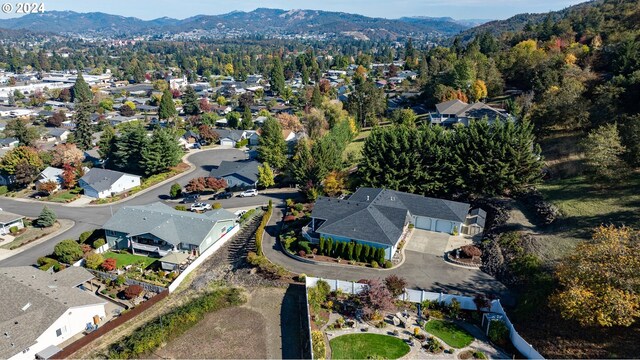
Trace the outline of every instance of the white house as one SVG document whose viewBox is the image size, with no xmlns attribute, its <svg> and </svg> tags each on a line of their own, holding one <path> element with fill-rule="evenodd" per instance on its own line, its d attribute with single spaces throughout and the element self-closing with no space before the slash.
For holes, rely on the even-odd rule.
<svg viewBox="0 0 640 360">
<path fill-rule="evenodd" d="M 116 171 L 99 168 L 92 168 L 77 182 L 84 191 L 84 195 L 95 198 L 105 198 L 128 191 L 140 185 L 141 183 L 141 177 L 139 176 Z"/>
<path fill-rule="evenodd" d="M 78 286 L 95 277 L 85 269 L 80 267 L 71 267 L 57 273 L 49 273 L 30 266 L 6 267 L 0 269 L 0 302 L 2 306 L 0 313 L 0 359 L 23 360 L 38 358 L 48 358 L 60 350 L 55 346 L 60 344 L 86 329 L 88 325 L 92 326 L 101 322 L 104 318 L 106 301 L 99 298 L 90 291 L 83 290 Z"/>
<path fill-rule="evenodd" d="M 41 186 L 46 183 L 51 182 L 56 182 L 57 186 L 56 190 L 62 186 L 63 180 L 63 169 L 53 167 L 49 166 L 42 171 L 38 176 L 35 182 L 35 186 L 37 190 L 40 190 Z"/>
<path fill-rule="evenodd" d="M 24 216 L 4 211 L 0 211 L 0 235 L 5 235 L 9 233 L 12 227 L 16 227 L 20 229 L 24 228 L 24 221 L 23 223 Z"/>
</svg>

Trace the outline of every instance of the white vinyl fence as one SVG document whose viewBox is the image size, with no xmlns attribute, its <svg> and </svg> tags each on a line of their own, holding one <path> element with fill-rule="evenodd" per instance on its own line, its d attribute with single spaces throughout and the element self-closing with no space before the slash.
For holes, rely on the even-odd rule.
<svg viewBox="0 0 640 360">
<path fill-rule="evenodd" d="M 180 284 L 185 278 L 203 262 L 212 255 L 220 248 L 239 231 L 241 225 L 237 224 L 234 228 L 233 228 L 226 234 L 210 247 L 190 264 L 168 287 L 170 293 L 174 292 Z"/>
<path fill-rule="evenodd" d="M 460 308 L 466 310 L 478 310 L 473 297 L 423 291 L 423 290 L 406 289 L 404 294 L 400 295 L 398 299 L 415 303 L 420 303 L 426 300 L 442 302 L 448 305 L 455 299 L 460 303 Z M 523 355 L 530 359 L 544 359 L 542 355 L 537 352 L 532 345 L 528 343 L 518 334 L 513 325 L 508 318 L 499 300 L 492 300 L 490 309 L 486 312 L 494 313 L 502 315 L 506 325 L 510 332 L 510 338 L 514 346 Z M 306 277 L 306 288 L 314 287 L 320 279 L 328 283 L 332 291 L 339 289 L 346 293 L 356 295 L 365 289 L 367 285 L 353 282 L 331 279 L 324 279 L 312 277 Z M 311 335 L 309 332 L 311 350 L 313 347 Z M 307 293 L 307 310 L 308 308 L 308 291 Z"/>
</svg>

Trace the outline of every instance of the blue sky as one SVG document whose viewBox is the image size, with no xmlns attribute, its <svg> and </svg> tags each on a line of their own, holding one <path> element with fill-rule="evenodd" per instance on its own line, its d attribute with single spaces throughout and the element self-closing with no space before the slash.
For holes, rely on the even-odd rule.
<svg viewBox="0 0 640 360">
<path fill-rule="evenodd" d="M 199 14 L 219 14 L 237 10 L 249 11 L 259 7 L 290 9 L 313 9 L 354 13 L 377 17 L 396 18 L 403 16 L 430 16 L 435 17 L 448 16 L 458 19 L 503 19 L 519 13 L 528 12 L 544 12 L 561 9 L 585 0 L 320 0 L 273 0 L 269 1 L 257 0 L 99 0 L 42 0 L 47 10 L 70 10 L 80 12 L 90 12 L 95 11 L 128 16 L 133 16 L 144 19 L 151 19 L 165 16 L 180 19 Z M 1 14 L 0 18 L 5 18 L 11 15 Z"/>
</svg>

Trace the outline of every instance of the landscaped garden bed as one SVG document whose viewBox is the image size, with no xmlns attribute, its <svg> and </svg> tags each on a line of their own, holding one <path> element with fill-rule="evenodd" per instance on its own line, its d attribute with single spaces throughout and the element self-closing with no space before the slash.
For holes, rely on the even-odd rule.
<svg viewBox="0 0 640 360">
<path fill-rule="evenodd" d="M 47 227 L 37 227 L 31 226 L 31 221 L 25 219 L 25 228 L 18 231 L 17 235 L 14 240 L 8 243 L 2 245 L 0 248 L 4 249 L 13 250 L 53 233 L 58 230 L 59 230 L 61 226 L 60 223 L 56 222 L 51 226 Z"/>
</svg>

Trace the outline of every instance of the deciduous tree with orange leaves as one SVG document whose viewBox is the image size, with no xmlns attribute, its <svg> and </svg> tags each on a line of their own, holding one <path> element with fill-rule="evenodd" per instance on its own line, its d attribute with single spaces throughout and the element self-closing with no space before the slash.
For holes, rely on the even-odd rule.
<svg viewBox="0 0 640 360">
<path fill-rule="evenodd" d="M 616 227 L 612 225 L 596 228 L 592 240 L 578 245 L 572 255 L 563 260 L 555 273 L 562 288 L 551 299 L 551 304 L 557 308 L 565 318 L 574 319 L 584 326 L 629 326 L 635 323 L 640 317 L 640 232 L 627 227 Z"/>
</svg>

